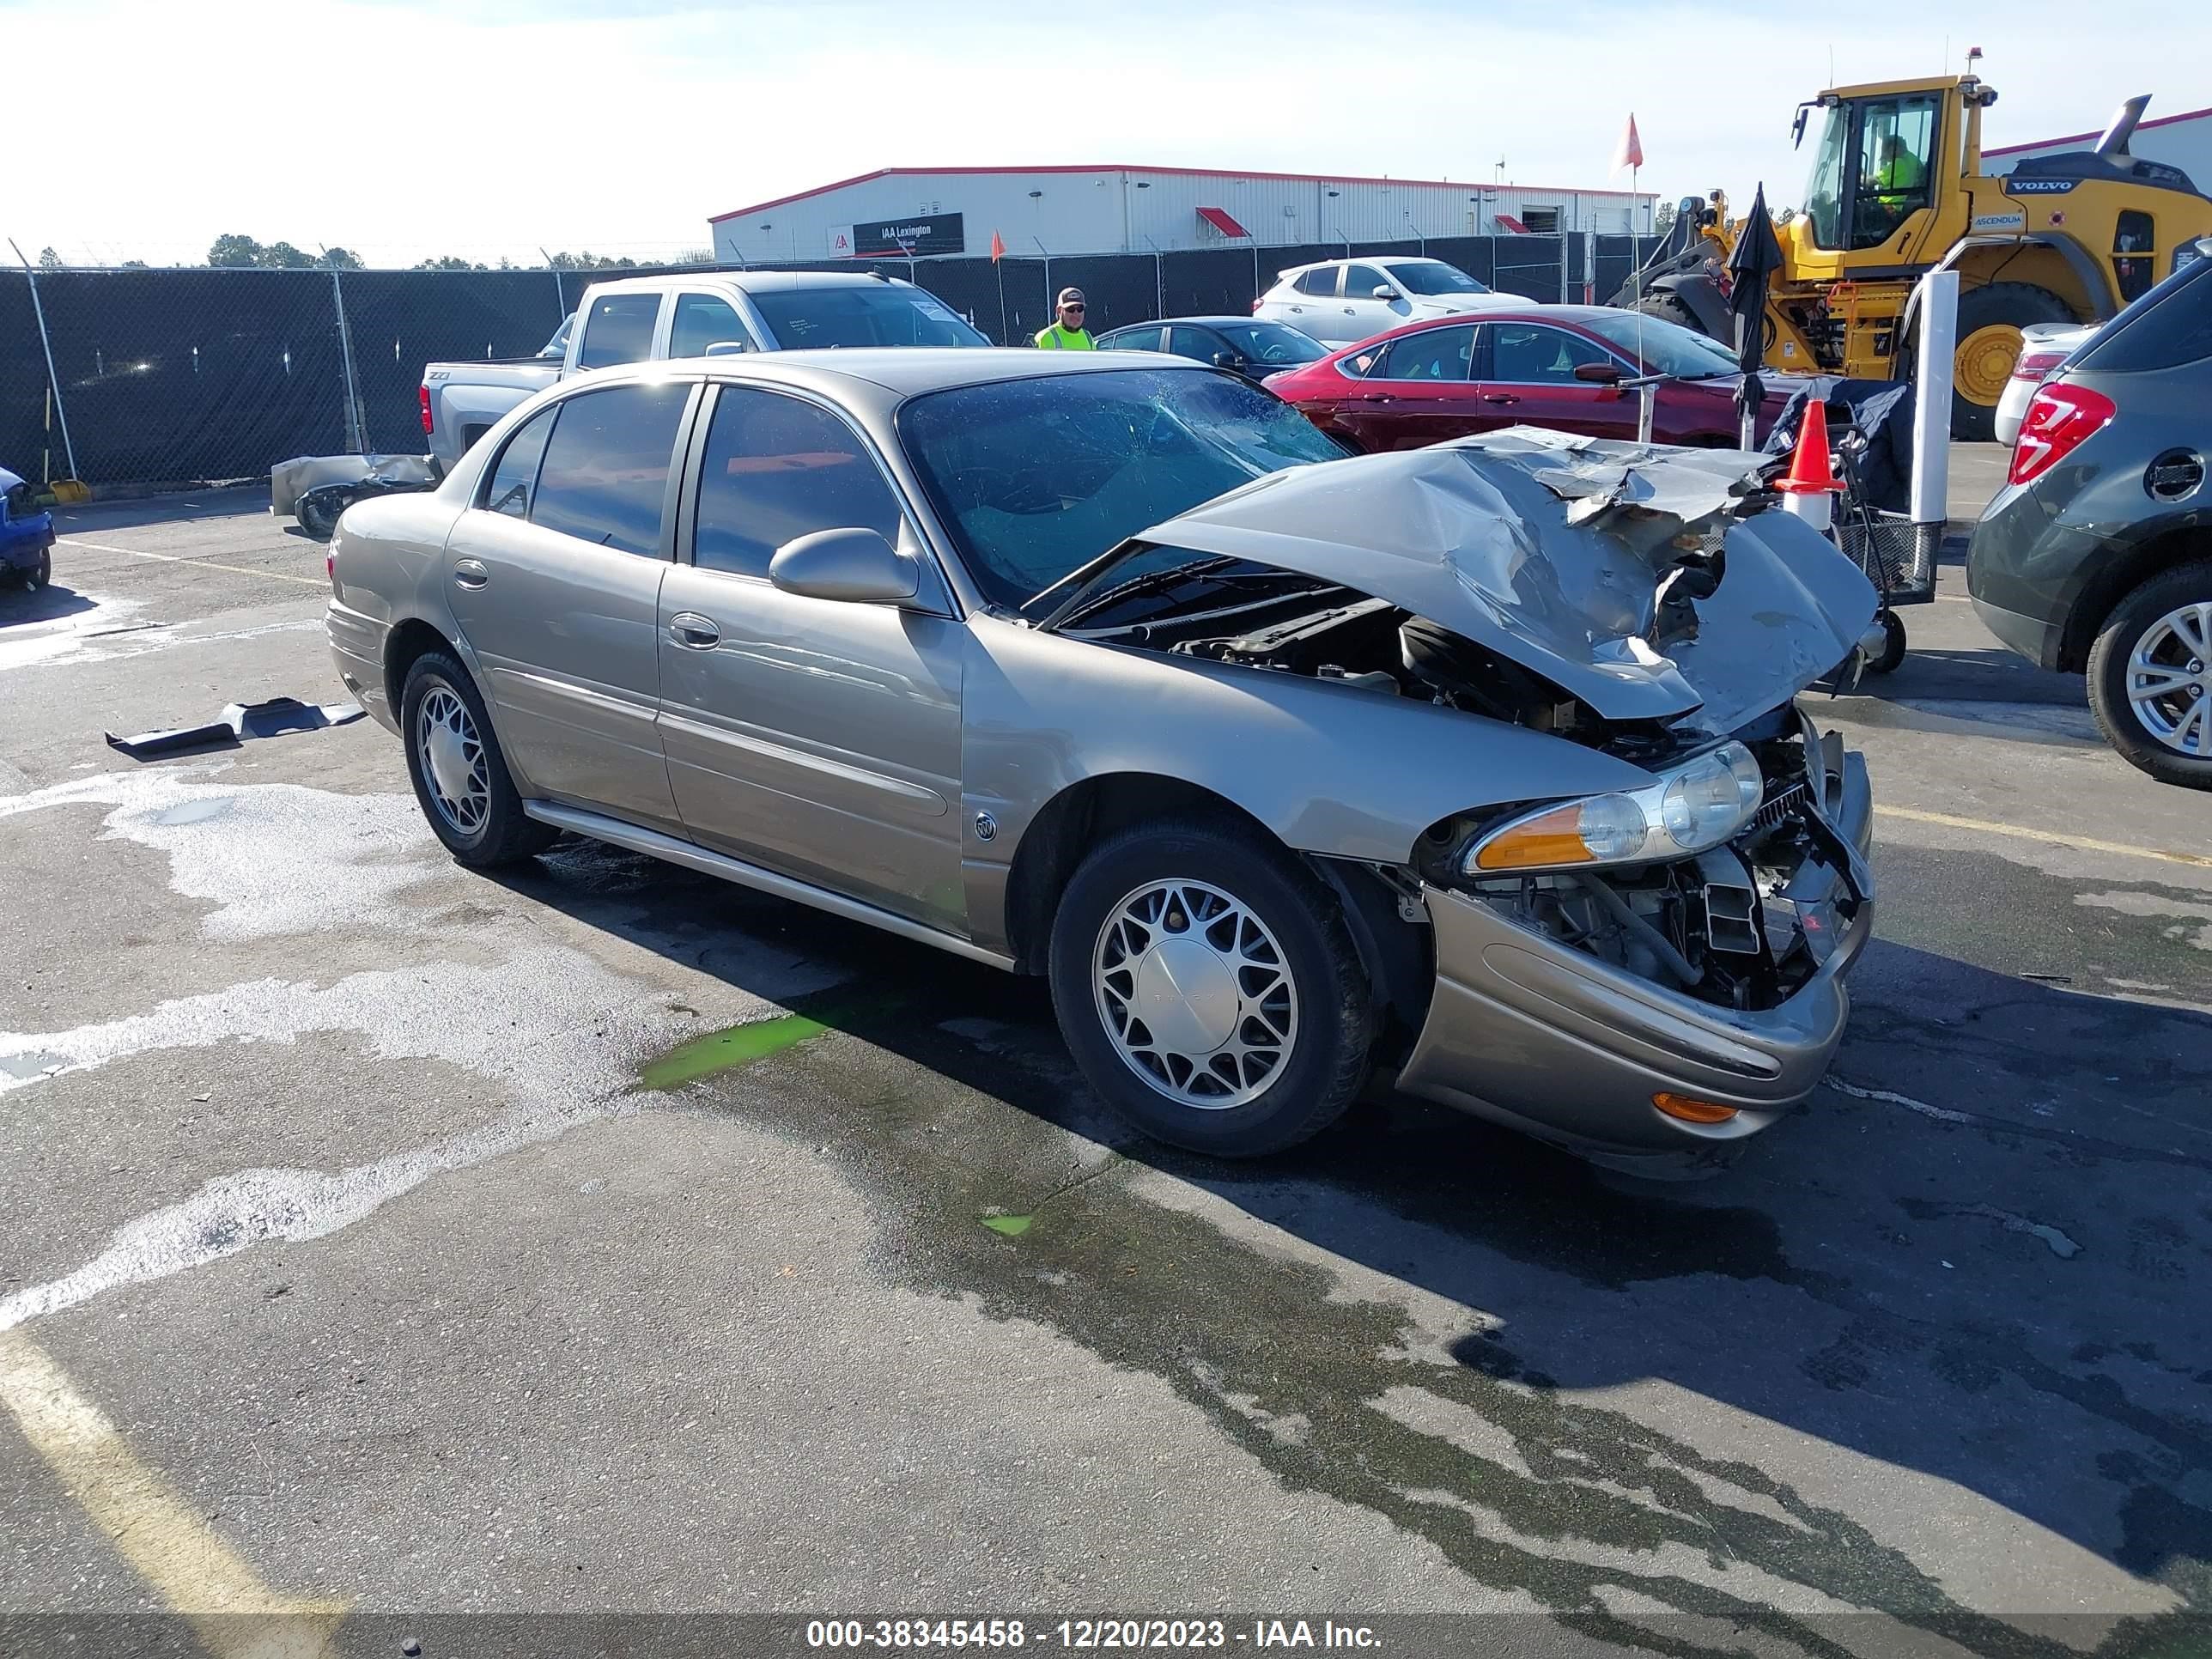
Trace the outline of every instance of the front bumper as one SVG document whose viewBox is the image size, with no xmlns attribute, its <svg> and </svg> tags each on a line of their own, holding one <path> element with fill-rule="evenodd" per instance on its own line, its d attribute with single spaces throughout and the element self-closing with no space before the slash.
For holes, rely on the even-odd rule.
<svg viewBox="0 0 2212 1659">
<path fill-rule="evenodd" d="M 1873 932 L 1870 884 L 1844 937 L 1824 963 L 1784 1002 L 1760 1012 L 1723 1008 L 1649 981 L 1514 920 L 1480 899 L 1431 885 L 1425 890 L 1436 944 L 1437 983 L 1429 1016 L 1398 1085 L 1581 1152 L 1626 1161 L 1678 1159 L 1753 1134 L 1812 1093 L 1842 1039 L 1850 1006 L 1843 980 Z M 1863 857 L 1870 845 L 1872 804 L 1863 761 L 1850 754 L 1826 791 L 1827 823 Z M 1690 1123 L 1659 1112 L 1652 1097 L 1662 1091 L 1738 1109 L 1720 1124 Z"/>
</svg>

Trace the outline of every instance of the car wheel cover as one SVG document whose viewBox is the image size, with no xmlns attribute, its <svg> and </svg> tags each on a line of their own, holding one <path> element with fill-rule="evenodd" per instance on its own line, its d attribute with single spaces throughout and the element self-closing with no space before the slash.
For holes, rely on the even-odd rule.
<svg viewBox="0 0 2212 1659">
<path fill-rule="evenodd" d="M 487 757 L 467 705 L 447 685 L 434 685 L 422 699 L 417 714 L 417 747 L 424 782 L 434 805 L 449 827 L 465 836 L 482 830 L 490 808 Z"/>
<path fill-rule="evenodd" d="M 1251 908 L 1224 890 L 1196 880 L 1176 878 L 1147 882 L 1110 907 L 1097 938 L 1092 963 L 1094 999 L 1104 1033 L 1124 1064 L 1157 1093 L 1181 1105 L 1203 1111 L 1242 1106 L 1259 1096 L 1279 1076 L 1297 1042 L 1299 1015 L 1297 989 L 1285 951 L 1273 932 Z"/>
<path fill-rule="evenodd" d="M 2134 719 L 2147 733 L 2164 746 L 2191 759 L 2212 759 L 2212 602 L 2197 602 L 2172 610 L 2142 632 L 2130 653 L 2126 666 L 2126 695 Z"/>
</svg>

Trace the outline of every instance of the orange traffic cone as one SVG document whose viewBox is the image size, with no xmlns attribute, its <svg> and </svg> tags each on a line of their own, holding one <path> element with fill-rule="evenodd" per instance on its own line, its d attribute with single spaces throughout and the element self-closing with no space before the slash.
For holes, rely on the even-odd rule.
<svg viewBox="0 0 2212 1659">
<path fill-rule="evenodd" d="M 1800 428 L 1790 472 L 1774 486 L 1784 495 L 1783 508 L 1823 532 L 1829 531 L 1832 514 L 1828 496 L 1844 489 L 1842 481 L 1833 477 L 1824 404 L 1809 401 Z"/>
</svg>

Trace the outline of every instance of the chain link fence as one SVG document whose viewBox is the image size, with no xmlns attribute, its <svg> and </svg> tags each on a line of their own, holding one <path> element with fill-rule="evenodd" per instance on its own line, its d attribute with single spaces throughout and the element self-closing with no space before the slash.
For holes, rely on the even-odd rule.
<svg viewBox="0 0 2212 1659">
<path fill-rule="evenodd" d="M 542 348 L 596 276 L 663 274 L 685 266 L 586 270 L 356 270 L 206 268 L 59 270 L 0 273 L 0 465 L 39 480 L 74 477 L 95 484 L 198 483 L 265 476 L 273 464 L 295 455 L 422 450 L 417 393 L 426 362 L 528 356 Z M 1633 258 L 1630 237 L 1572 234 L 1439 239 L 1381 244 L 1338 243 L 1065 258 L 884 259 L 781 269 L 872 269 L 918 282 L 997 343 L 1023 343 L 1052 320 L 1052 295 L 1071 283 L 1085 290 L 1093 332 L 1168 315 L 1243 314 L 1284 268 L 1341 257 L 1423 254 L 1448 260 L 1498 289 L 1546 302 L 1607 298 L 1625 281 Z"/>
</svg>

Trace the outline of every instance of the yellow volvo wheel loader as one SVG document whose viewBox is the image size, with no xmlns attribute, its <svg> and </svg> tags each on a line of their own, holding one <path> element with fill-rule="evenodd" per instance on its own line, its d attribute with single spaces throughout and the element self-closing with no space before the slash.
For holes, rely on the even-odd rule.
<svg viewBox="0 0 2212 1659">
<path fill-rule="evenodd" d="M 1980 118 L 1997 93 L 1971 75 L 1832 88 L 1799 106 L 1795 131 L 1801 144 L 1818 116 L 1809 174 L 1798 211 L 1778 228 L 1784 267 L 1771 279 L 1764 357 L 1768 367 L 1880 379 L 1911 377 L 1915 330 L 1909 301 L 1916 278 L 1932 269 L 1960 272 L 1952 434 L 1977 441 L 1992 436 L 1995 408 L 2030 323 L 2103 321 L 2196 252 L 2195 240 L 2212 233 L 2212 203 L 2179 168 L 2131 156 L 2128 143 L 2149 98 L 2129 99 L 2093 149 L 2024 159 L 2003 177 L 1983 173 Z M 1630 278 L 1617 301 L 1734 343 L 1725 268 L 1735 236 L 1721 191 L 1684 200 L 1660 252 Z"/>
</svg>

